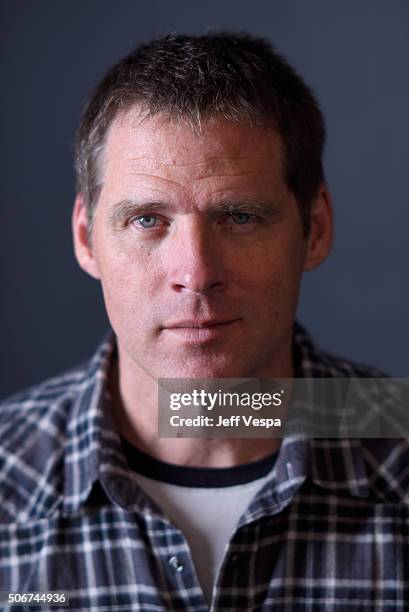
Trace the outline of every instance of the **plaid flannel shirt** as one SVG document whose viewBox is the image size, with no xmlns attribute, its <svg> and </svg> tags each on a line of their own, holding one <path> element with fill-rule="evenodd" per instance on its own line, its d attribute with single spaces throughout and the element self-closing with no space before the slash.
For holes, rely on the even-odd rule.
<svg viewBox="0 0 409 612">
<path fill-rule="evenodd" d="M 407 440 L 317 440 L 284 439 L 272 475 L 242 515 L 228 545 L 214 584 L 210 608 L 203 597 L 186 539 L 136 483 L 134 474 L 128 467 L 112 418 L 106 382 L 109 364 L 114 355 L 115 341 L 111 332 L 88 364 L 12 397 L 0 405 L 0 592 L 64 591 L 69 596 L 70 610 L 173 611 L 217 612 L 238 611 L 386 611 L 409 610 L 409 446 Z M 315 349 L 304 330 L 295 325 L 294 346 L 299 377 L 382 377 L 382 373 L 336 359 Z M 2 604 L 2 610 L 15 609 Z"/>
</svg>

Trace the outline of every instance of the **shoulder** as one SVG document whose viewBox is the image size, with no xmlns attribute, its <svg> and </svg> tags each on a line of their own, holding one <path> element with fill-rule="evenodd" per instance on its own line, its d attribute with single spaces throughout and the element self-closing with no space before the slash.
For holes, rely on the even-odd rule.
<svg viewBox="0 0 409 612">
<path fill-rule="evenodd" d="M 49 517 L 58 510 L 70 499 L 81 492 L 88 482 L 89 467 L 88 462 L 91 452 L 95 453 L 101 426 L 101 401 L 105 396 L 106 382 L 109 369 L 116 347 L 114 335 L 110 330 L 89 361 L 68 371 L 18 393 L 0 403 L 0 472 L 2 476 L 2 485 L 0 489 L 0 522 L 23 522 L 29 519 Z"/>
<path fill-rule="evenodd" d="M 38 514 L 46 515 L 55 510 L 60 500 L 64 470 L 64 454 L 67 448 L 68 430 L 72 408 L 84 385 L 87 378 L 87 366 L 80 366 L 18 393 L 0 403 L 0 471 L 2 475 L 2 485 L 0 493 L 0 521 L 24 519 Z"/>
<path fill-rule="evenodd" d="M 293 343 L 296 366 L 298 373 L 298 377 L 315 378 L 385 378 L 389 376 L 379 368 L 364 363 L 356 362 L 346 358 L 338 356 L 330 352 L 323 351 L 314 344 L 309 334 L 297 321 L 294 326 L 294 343 Z"/>
<path fill-rule="evenodd" d="M 74 396 L 81 387 L 86 376 L 87 364 L 85 364 L 71 369 L 57 376 L 55 376 L 14 394 L 0 402 L 0 432 L 3 434 L 0 439 L 0 445 L 3 446 L 7 439 L 4 435 L 22 420 L 26 422 L 28 430 L 33 418 L 38 418 L 45 414 L 51 415 Z"/>
<path fill-rule="evenodd" d="M 52 421 L 55 415 L 67 415 L 67 408 L 81 395 L 89 388 L 106 377 L 112 359 L 116 351 L 115 338 L 112 331 L 108 331 L 102 342 L 89 360 L 58 375 L 32 386 L 5 399 L 0 402 L 0 431 L 4 434 L 18 424 L 27 429 L 27 433 L 32 430 L 34 420 L 45 417 Z M 0 449 L 7 440 L 3 436 L 0 440 Z M 59 419 L 57 428 L 61 429 L 63 423 Z"/>
<path fill-rule="evenodd" d="M 328 376 L 354 378 L 384 378 L 389 376 L 382 370 L 369 364 L 354 361 L 323 351 L 318 351 L 318 355 L 319 361 Z"/>
<path fill-rule="evenodd" d="M 348 389 L 349 394 L 348 399 L 358 419 L 354 425 L 364 427 L 365 437 L 346 438 L 314 440 L 314 448 L 317 453 L 315 465 L 318 475 L 323 471 L 325 475 L 324 481 L 328 484 L 327 464 L 332 450 L 333 466 L 332 475 L 346 471 L 345 481 L 350 488 L 353 484 L 357 489 L 365 482 L 377 501 L 396 503 L 409 503 L 409 416 L 407 408 L 409 404 L 409 387 L 406 380 L 394 379 L 382 370 L 376 367 L 344 358 L 317 348 L 304 328 L 296 323 L 294 333 L 294 347 L 300 376 L 314 378 L 324 378 L 335 379 L 337 389 L 343 386 Z M 358 471 L 351 475 L 352 467 Z"/>
</svg>

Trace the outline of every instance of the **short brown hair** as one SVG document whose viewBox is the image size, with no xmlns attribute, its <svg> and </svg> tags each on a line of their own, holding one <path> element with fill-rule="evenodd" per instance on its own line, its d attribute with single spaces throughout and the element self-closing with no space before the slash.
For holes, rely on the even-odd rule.
<svg viewBox="0 0 409 612">
<path fill-rule="evenodd" d="M 240 33 L 219 32 L 200 36 L 169 35 L 137 47 L 127 56 L 112 67 L 95 89 L 84 111 L 76 138 L 75 164 L 77 179 L 77 190 L 83 194 L 91 228 L 94 209 L 102 186 L 99 160 L 103 151 L 109 126 L 118 114 L 138 103 L 148 116 L 161 114 L 170 119 L 183 120 L 198 128 L 202 120 L 219 116 L 234 121 L 260 122 L 276 129 L 281 137 L 284 150 L 284 177 L 287 185 L 297 200 L 306 233 L 309 231 L 311 203 L 324 179 L 322 157 L 325 135 L 324 119 L 317 102 L 311 90 L 294 70 L 267 40 Z"/>
</svg>

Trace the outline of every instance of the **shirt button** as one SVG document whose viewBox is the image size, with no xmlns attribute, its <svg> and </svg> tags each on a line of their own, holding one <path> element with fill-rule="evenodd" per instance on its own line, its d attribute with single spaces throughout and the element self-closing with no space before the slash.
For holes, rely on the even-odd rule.
<svg viewBox="0 0 409 612">
<path fill-rule="evenodd" d="M 177 572 L 179 573 L 183 571 L 184 567 L 183 564 L 181 564 L 176 556 L 174 556 L 170 558 L 168 562 L 171 567 Z"/>
<path fill-rule="evenodd" d="M 238 554 L 234 554 L 231 559 L 231 562 L 234 564 L 236 564 L 238 560 L 239 555 Z"/>
</svg>

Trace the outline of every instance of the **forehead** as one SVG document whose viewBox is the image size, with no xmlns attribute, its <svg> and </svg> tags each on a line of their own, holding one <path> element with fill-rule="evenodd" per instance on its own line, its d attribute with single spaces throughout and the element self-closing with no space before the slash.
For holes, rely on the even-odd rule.
<svg viewBox="0 0 409 612">
<path fill-rule="evenodd" d="M 185 122 L 171 120 L 161 117 L 146 118 L 141 113 L 139 108 L 135 107 L 116 117 L 109 128 L 105 147 L 104 166 L 107 173 L 120 172 L 125 164 L 129 170 L 133 167 L 148 170 L 160 166 L 163 171 L 185 173 L 191 178 L 199 178 L 207 176 L 234 173 L 239 168 L 242 172 L 246 167 L 252 169 L 268 167 L 281 173 L 282 163 L 282 149 L 280 136 L 272 129 L 264 126 L 254 126 L 244 123 L 233 122 L 222 118 L 204 121 L 194 129 Z"/>
</svg>

